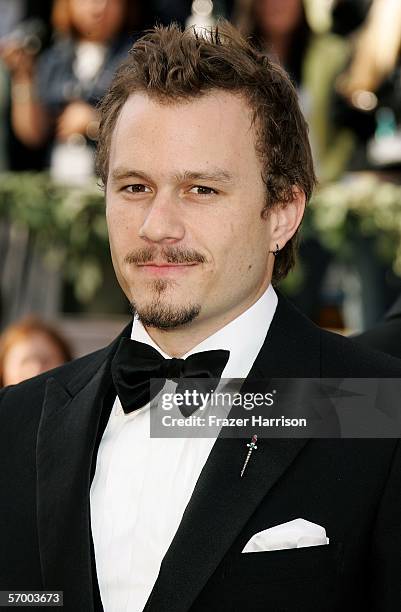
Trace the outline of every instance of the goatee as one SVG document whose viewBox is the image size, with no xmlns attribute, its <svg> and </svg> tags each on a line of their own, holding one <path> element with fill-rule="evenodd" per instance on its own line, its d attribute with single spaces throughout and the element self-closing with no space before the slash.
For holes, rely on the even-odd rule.
<svg viewBox="0 0 401 612">
<path fill-rule="evenodd" d="M 152 303 L 143 307 L 138 307 L 135 302 L 131 302 L 131 308 L 133 313 L 145 327 L 155 328 L 165 330 L 172 330 L 190 323 L 199 315 L 201 308 L 200 304 L 194 304 L 180 307 L 168 304 L 164 304 L 160 299 L 155 299 Z"/>
</svg>

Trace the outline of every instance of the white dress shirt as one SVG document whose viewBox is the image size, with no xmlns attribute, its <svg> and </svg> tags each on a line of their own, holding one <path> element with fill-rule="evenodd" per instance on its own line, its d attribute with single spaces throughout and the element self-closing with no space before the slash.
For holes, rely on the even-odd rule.
<svg viewBox="0 0 401 612">
<path fill-rule="evenodd" d="M 213 438 L 152 438 L 149 434 L 149 404 L 129 414 L 125 414 L 117 396 L 99 447 L 96 469 L 90 492 L 91 522 L 99 587 L 105 612 L 142 612 L 157 578 L 162 560 L 172 541 L 200 474 L 215 441 Z M 184 358 L 196 352 L 217 349 L 230 350 L 230 356 L 221 378 L 246 378 L 263 344 L 277 305 L 277 296 L 271 285 L 259 300 L 238 317 L 187 353 Z M 134 318 L 131 338 L 150 345 L 168 358 L 152 340 L 141 323 Z"/>
</svg>

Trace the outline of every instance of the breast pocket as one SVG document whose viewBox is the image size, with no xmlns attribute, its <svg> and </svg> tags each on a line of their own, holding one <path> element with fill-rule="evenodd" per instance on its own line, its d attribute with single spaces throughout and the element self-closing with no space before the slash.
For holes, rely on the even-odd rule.
<svg viewBox="0 0 401 612">
<path fill-rule="evenodd" d="M 239 565 L 243 570 L 246 565 L 251 566 L 256 569 L 260 566 L 260 570 L 267 571 L 272 570 L 278 578 L 282 571 L 287 577 L 293 574 L 297 575 L 300 572 L 309 574 L 312 572 L 319 572 L 326 567 L 339 570 L 339 565 L 342 547 L 338 542 L 337 544 L 325 544 L 321 546 L 307 546 L 300 548 L 292 548 L 280 550 L 270 550 L 263 552 L 242 553 L 237 558 L 234 565 Z"/>
<path fill-rule="evenodd" d="M 331 575 L 339 572 L 341 563 L 342 544 L 338 543 L 324 545 L 262 552 L 240 553 L 232 563 L 231 570 L 236 574 L 246 573 L 261 577 L 270 581 L 287 581 L 292 578 L 309 578 L 314 575 Z"/>
<path fill-rule="evenodd" d="M 226 575 L 230 593 L 229 599 L 231 603 L 225 608 L 233 612 L 252 609 L 252 612 L 271 610 L 275 612 L 288 611 L 317 612 L 337 610 L 336 603 L 339 596 L 340 571 L 342 559 L 342 544 L 331 544 L 294 549 L 239 554 L 232 560 Z"/>
</svg>

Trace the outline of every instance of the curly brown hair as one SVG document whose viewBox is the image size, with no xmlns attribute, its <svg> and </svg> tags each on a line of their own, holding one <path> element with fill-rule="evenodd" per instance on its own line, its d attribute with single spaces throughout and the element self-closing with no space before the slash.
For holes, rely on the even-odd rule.
<svg viewBox="0 0 401 612">
<path fill-rule="evenodd" d="M 129 96 L 136 92 L 142 92 L 164 103 L 174 103 L 198 97 L 215 89 L 227 91 L 244 96 L 253 113 L 253 120 L 257 136 L 256 148 L 263 167 L 262 177 L 266 187 L 266 203 L 261 213 L 264 217 L 272 206 L 284 205 L 294 199 L 294 189 L 301 190 L 309 201 L 316 181 L 308 135 L 308 127 L 300 109 L 296 91 L 285 71 L 246 41 L 231 24 L 223 20 L 214 29 L 197 32 L 192 29 L 182 31 L 176 23 L 166 27 L 156 27 L 149 31 L 133 45 L 127 58 L 117 71 L 109 90 L 99 105 L 101 119 L 98 140 L 96 167 L 103 184 L 107 184 L 109 154 L 111 138 L 119 113 Z M 276 257 L 272 280 L 276 282 L 285 277 L 294 264 L 297 238 L 296 234 L 282 249 Z"/>
</svg>

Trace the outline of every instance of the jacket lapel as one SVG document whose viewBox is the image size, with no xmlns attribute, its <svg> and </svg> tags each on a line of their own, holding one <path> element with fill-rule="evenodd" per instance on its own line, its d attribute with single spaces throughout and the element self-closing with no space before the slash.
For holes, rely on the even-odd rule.
<svg viewBox="0 0 401 612">
<path fill-rule="evenodd" d="M 306 439 L 262 439 L 248 464 L 244 478 L 239 477 L 248 450 L 246 444 L 249 440 L 223 438 L 221 432 L 202 471 L 176 534 L 162 562 L 159 575 L 144 612 L 158 612 L 163 609 L 172 612 L 187 612 L 196 598 L 266 494 L 289 467 L 306 443 Z M 320 331 L 279 294 L 279 303 L 264 344 L 247 380 L 292 377 L 320 377 Z"/>
<path fill-rule="evenodd" d="M 92 570 L 89 495 L 91 467 L 103 402 L 111 383 L 110 362 L 118 344 L 120 336 L 109 347 L 95 354 L 87 367 L 64 387 L 55 376 L 48 379 L 37 441 L 37 516 L 43 587 L 64 590 L 65 605 L 67 609 L 93 611 Z M 120 334 L 127 335 L 130 325 Z"/>
</svg>

